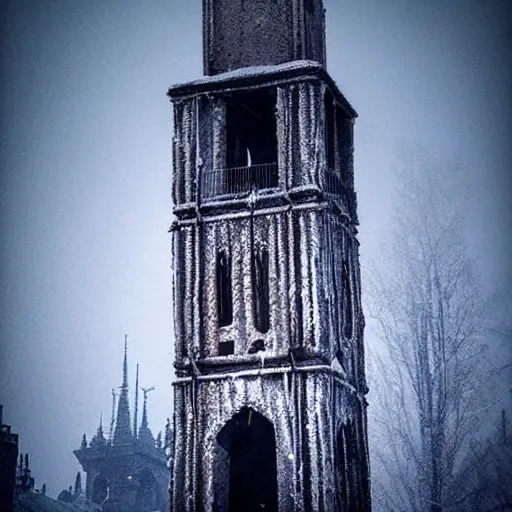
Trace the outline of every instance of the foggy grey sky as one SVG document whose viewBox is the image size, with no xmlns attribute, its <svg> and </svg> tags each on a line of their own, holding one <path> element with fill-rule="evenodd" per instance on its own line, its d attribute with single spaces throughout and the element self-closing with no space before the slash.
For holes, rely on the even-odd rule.
<svg viewBox="0 0 512 512">
<path fill-rule="evenodd" d="M 120 385 L 124 333 L 128 334 L 130 378 L 133 391 L 136 361 L 141 365 L 140 385 L 157 387 L 149 396 L 149 423 L 155 435 L 172 413 L 172 330 L 170 247 L 171 110 L 165 95 L 168 85 L 197 78 L 202 74 L 201 0 L 169 0 L 135 1 L 9 0 L 2 2 L 0 35 L 1 39 L 1 230 L 0 403 L 4 403 L 4 418 L 20 435 L 20 451 L 30 453 L 37 488 L 45 481 L 52 497 L 71 484 L 79 467 L 72 454 L 83 434 L 94 435 L 102 411 L 106 431 L 110 419 L 111 389 Z M 327 11 L 328 70 L 359 114 L 356 126 L 356 184 L 358 196 L 363 279 L 370 260 L 376 260 L 389 234 L 396 165 L 403 150 L 422 150 L 463 168 L 465 196 L 454 189 L 454 200 L 465 197 L 468 243 L 486 290 L 512 288 L 511 250 L 512 160 L 512 19 L 509 1 L 441 0 L 432 1 L 324 0 Z"/>
</svg>

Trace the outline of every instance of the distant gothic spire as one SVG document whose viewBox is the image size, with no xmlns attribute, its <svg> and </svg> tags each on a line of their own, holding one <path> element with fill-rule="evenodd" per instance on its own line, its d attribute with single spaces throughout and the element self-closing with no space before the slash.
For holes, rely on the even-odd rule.
<svg viewBox="0 0 512 512">
<path fill-rule="evenodd" d="M 144 393 L 143 408 L 142 418 L 140 427 L 138 437 L 140 441 L 145 443 L 154 446 L 155 442 L 151 431 L 148 426 L 147 415 L 147 393 L 155 388 L 154 387 L 146 389 L 142 388 Z"/>
<path fill-rule="evenodd" d="M 139 364 L 137 364 L 136 369 L 136 374 L 135 395 L 134 413 L 133 426 L 133 435 L 136 439 L 138 437 L 137 432 L 138 409 L 138 401 L 139 379 Z"/>
<path fill-rule="evenodd" d="M 127 354 L 127 337 L 125 334 L 125 346 L 123 368 L 123 379 L 120 391 L 117 414 L 115 429 L 114 434 L 113 444 L 122 444 L 132 440 L 132 435 L 130 423 L 130 415 L 128 397 L 128 377 Z"/>
<path fill-rule="evenodd" d="M 104 435 L 102 421 L 102 413 L 100 416 L 100 421 L 99 426 L 96 433 L 92 439 L 91 438 L 90 447 L 93 448 L 105 445 L 107 441 Z"/>
</svg>

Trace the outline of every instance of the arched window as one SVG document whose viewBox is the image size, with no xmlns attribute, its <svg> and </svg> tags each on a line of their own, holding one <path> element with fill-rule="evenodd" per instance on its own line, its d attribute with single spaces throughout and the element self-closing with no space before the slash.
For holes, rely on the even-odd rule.
<svg viewBox="0 0 512 512">
<path fill-rule="evenodd" d="M 219 325 L 222 326 L 226 326 L 231 324 L 233 319 L 232 304 L 231 275 L 231 264 L 230 260 L 226 255 L 224 251 L 220 251 L 217 257 L 217 273 L 216 277 L 217 285 L 217 302 Z"/>
<path fill-rule="evenodd" d="M 262 333 L 268 332 L 270 325 L 269 312 L 269 257 L 268 250 L 264 249 L 253 253 L 253 293 L 254 315 L 254 321 L 256 329 Z"/>
<path fill-rule="evenodd" d="M 352 296 L 350 279 L 350 275 L 347 263 L 345 261 L 343 264 L 342 276 L 344 295 L 343 301 L 344 317 L 344 334 L 345 338 L 349 339 L 352 337 L 353 329 Z"/>
</svg>

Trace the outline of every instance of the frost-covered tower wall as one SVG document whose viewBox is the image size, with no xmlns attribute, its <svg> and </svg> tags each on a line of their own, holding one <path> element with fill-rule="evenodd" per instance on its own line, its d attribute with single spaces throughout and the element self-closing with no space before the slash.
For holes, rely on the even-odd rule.
<svg viewBox="0 0 512 512">
<path fill-rule="evenodd" d="M 287 61 L 274 56 L 265 66 L 249 66 L 169 88 L 174 107 L 173 176 L 174 225 L 173 234 L 175 329 L 175 453 L 172 483 L 173 511 L 287 510 L 321 510 L 370 511 L 363 338 L 364 321 L 361 308 L 356 205 L 353 170 L 353 126 L 356 115 L 319 60 L 295 60 L 294 53 Z M 320 25 L 301 23 L 311 33 L 317 27 L 323 40 L 323 11 Z"/>
</svg>

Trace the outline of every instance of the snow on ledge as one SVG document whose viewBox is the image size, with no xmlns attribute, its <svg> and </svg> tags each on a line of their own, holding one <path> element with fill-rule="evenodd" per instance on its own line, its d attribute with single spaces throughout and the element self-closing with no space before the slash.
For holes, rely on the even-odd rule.
<svg viewBox="0 0 512 512">
<path fill-rule="evenodd" d="M 263 76 L 277 74 L 281 72 L 300 70 L 322 70 L 323 66 L 319 62 L 308 60 L 297 60 L 275 65 L 270 65 L 252 66 L 241 68 L 218 74 L 209 76 L 205 76 L 196 80 L 171 86 L 169 91 L 201 85 L 221 83 L 258 76 Z"/>
</svg>

